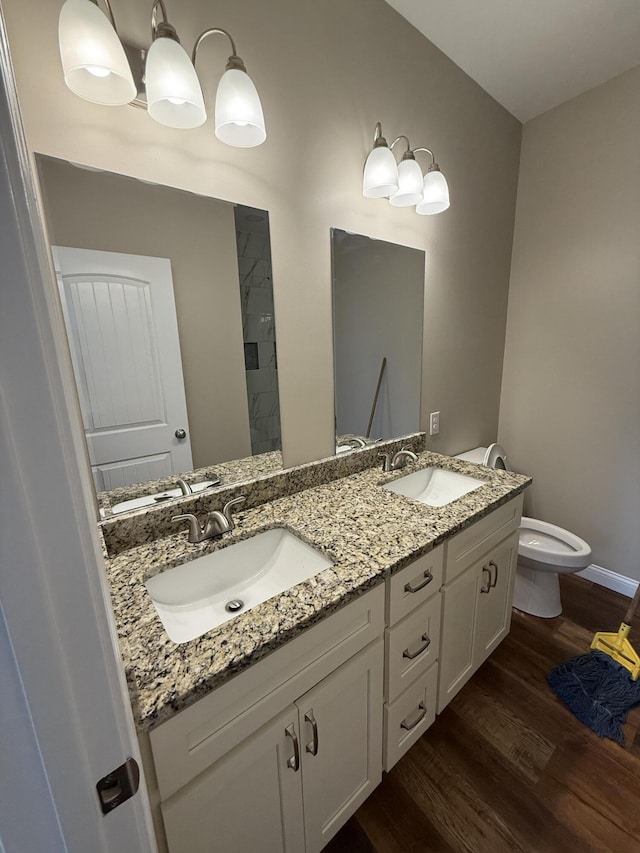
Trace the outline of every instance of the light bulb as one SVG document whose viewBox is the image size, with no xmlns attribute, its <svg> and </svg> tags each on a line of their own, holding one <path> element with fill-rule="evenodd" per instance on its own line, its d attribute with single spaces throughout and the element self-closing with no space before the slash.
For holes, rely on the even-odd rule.
<svg viewBox="0 0 640 853">
<path fill-rule="evenodd" d="M 227 68 L 222 77 L 217 89 L 215 107 L 215 134 L 223 143 L 236 147 L 254 147 L 263 143 L 266 138 L 266 130 L 261 102 L 254 83 L 246 72 L 238 68 Z"/>
<path fill-rule="evenodd" d="M 90 74 L 96 77 L 103 78 L 109 76 L 112 72 L 107 68 L 95 66 L 87 66 L 86 71 Z"/>
<path fill-rule="evenodd" d="M 416 205 L 423 199 L 423 177 L 422 170 L 414 158 L 408 158 L 402 160 L 398 166 L 398 191 L 390 197 L 390 205 L 398 207 L 407 207 Z"/>
<path fill-rule="evenodd" d="M 432 169 L 425 175 L 424 182 L 424 193 L 422 201 L 419 202 L 416 208 L 416 212 L 421 215 L 432 215 L 440 213 L 448 209 L 450 205 L 449 192 L 447 182 L 441 171 L 437 167 Z"/>
<path fill-rule="evenodd" d="M 66 0 L 61 10 L 59 18 L 59 47 L 65 82 L 69 89 L 84 99 L 105 105 L 125 105 L 136 97 L 137 91 L 122 45 L 111 23 L 101 9 L 89 0 Z"/>
<path fill-rule="evenodd" d="M 379 198 L 391 196 L 398 190 L 398 167 L 394 155 L 384 142 L 383 144 L 376 144 L 368 156 L 365 165 L 363 179 L 363 195 L 368 198 Z"/>
<path fill-rule="evenodd" d="M 145 82 L 149 115 L 156 121 L 166 126 L 183 129 L 195 128 L 203 124 L 207 117 L 201 87 L 194 67 L 191 60 L 180 44 L 175 39 L 160 36 L 156 38 L 147 52 L 145 67 Z"/>
</svg>

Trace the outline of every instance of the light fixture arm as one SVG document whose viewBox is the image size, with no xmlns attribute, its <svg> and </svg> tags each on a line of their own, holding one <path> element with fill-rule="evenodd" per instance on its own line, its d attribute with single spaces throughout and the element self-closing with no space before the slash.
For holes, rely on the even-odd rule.
<svg viewBox="0 0 640 853">
<path fill-rule="evenodd" d="M 192 61 L 195 67 L 198 51 L 201 45 L 209 36 L 219 34 L 225 36 L 229 41 L 231 46 L 232 54 L 229 58 L 226 67 L 227 70 L 232 69 L 240 70 L 246 72 L 246 68 L 242 59 L 237 54 L 235 42 L 229 32 L 221 28 L 208 28 L 200 34 L 195 42 L 192 54 Z"/>
<path fill-rule="evenodd" d="M 166 7 L 164 0 L 155 0 L 152 8 L 151 25 L 152 42 L 161 37 L 171 38 L 179 43 L 179 39 L 175 28 L 170 24 Z M 158 8 L 162 15 L 162 21 L 158 22 Z"/>
<path fill-rule="evenodd" d="M 400 135 L 396 137 L 390 145 L 390 149 L 393 150 L 394 146 L 401 140 L 405 141 L 407 148 L 405 154 L 411 152 L 410 143 L 408 137 L 404 135 Z"/>
<path fill-rule="evenodd" d="M 431 158 L 431 163 L 427 171 L 429 172 L 434 171 L 440 171 L 440 168 L 435 159 L 434 153 L 429 149 L 425 147 L 414 148 L 413 151 L 414 154 L 418 152 L 425 152 L 429 154 Z"/>
<path fill-rule="evenodd" d="M 103 0 L 106 10 L 112 26 L 117 35 L 117 29 L 115 20 L 112 8 L 110 4 L 109 0 Z M 98 0 L 92 0 L 97 7 L 100 7 Z"/>
</svg>

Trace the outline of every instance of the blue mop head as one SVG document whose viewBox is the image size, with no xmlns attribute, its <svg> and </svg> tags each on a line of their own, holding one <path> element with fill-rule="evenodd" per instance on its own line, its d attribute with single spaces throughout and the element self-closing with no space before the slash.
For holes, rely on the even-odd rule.
<svg viewBox="0 0 640 853">
<path fill-rule="evenodd" d="M 576 656 L 551 671 L 547 677 L 548 682 L 554 692 L 580 721 L 600 736 L 609 738 L 624 746 L 622 727 L 629 710 L 640 702 L 640 680 L 634 681 L 628 671 L 603 652 L 592 651 L 587 654 Z"/>
</svg>

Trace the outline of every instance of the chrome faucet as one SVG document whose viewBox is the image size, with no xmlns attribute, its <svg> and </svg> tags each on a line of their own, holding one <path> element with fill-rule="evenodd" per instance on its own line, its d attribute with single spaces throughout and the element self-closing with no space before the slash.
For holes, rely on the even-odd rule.
<svg viewBox="0 0 640 853">
<path fill-rule="evenodd" d="M 201 525 L 197 517 L 192 512 L 172 517 L 173 522 L 184 520 L 188 521 L 189 525 L 188 542 L 194 544 L 200 543 L 206 540 L 219 537 L 235 528 L 234 520 L 231 514 L 231 508 L 245 501 L 245 497 L 241 496 L 227 502 L 224 506 L 222 512 L 215 510 L 207 515 L 205 523 Z"/>
<path fill-rule="evenodd" d="M 348 439 L 344 442 L 351 445 L 355 448 L 361 448 L 366 446 L 366 441 L 360 437 L 354 436 Z"/>
<path fill-rule="evenodd" d="M 391 458 L 390 454 L 382 453 L 377 455 L 383 459 L 382 471 L 386 473 L 402 469 L 407 465 L 408 461 L 416 462 L 418 458 L 416 454 L 408 448 L 404 447 L 398 451 Z"/>
<path fill-rule="evenodd" d="M 183 496 L 187 496 L 193 494 L 193 491 L 190 485 L 185 480 L 181 478 L 177 478 L 176 482 Z"/>
</svg>

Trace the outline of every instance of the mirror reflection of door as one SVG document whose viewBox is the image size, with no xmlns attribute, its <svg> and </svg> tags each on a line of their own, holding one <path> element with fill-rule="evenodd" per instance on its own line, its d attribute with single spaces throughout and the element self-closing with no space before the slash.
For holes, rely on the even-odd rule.
<svg viewBox="0 0 640 853">
<path fill-rule="evenodd" d="M 193 467 L 170 260 L 109 252 L 53 246 L 53 254 L 77 384 L 91 465 L 96 488 L 104 490 L 187 471 Z"/>
<path fill-rule="evenodd" d="M 373 413 L 370 437 L 388 439 L 418 431 L 420 422 L 425 265 L 425 252 L 332 228 L 332 257 L 336 430 L 338 436 L 354 435 L 365 436 Z M 387 362 L 380 380 L 383 359 Z"/>
</svg>

